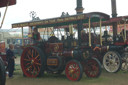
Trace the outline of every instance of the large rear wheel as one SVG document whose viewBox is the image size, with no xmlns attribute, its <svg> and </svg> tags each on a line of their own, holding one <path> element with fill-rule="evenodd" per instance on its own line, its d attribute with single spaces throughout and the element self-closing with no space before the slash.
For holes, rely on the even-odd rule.
<svg viewBox="0 0 128 85">
<path fill-rule="evenodd" d="M 69 80 L 74 81 L 78 81 L 82 78 L 83 70 L 82 66 L 79 61 L 75 60 L 72 60 L 70 61 L 66 64 L 65 71 L 66 76 Z"/>
<path fill-rule="evenodd" d="M 6 76 L 5 73 L 5 67 L 3 62 L 0 56 L 0 85 L 5 85 Z"/>
<path fill-rule="evenodd" d="M 116 52 L 112 51 L 109 51 L 104 55 L 103 60 L 103 65 L 106 71 L 113 73 L 118 72 L 120 70 L 122 62 L 121 59 L 120 55 Z"/>
<path fill-rule="evenodd" d="M 100 76 L 101 72 L 101 65 L 99 61 L 95 58 L 91 58 L 87 59 L 83 66 L 84 66 L 84 71 L 87 76 L 87 77 L 91 78 L 95 78 Z"/>
<path fill-rule="evenodd" d="M 45 62 L 44 63 L 45 59 L 44 61 L 45 57 L 43 52 L 42 52 L 40 48 L 36 47 L 29 47 L 25 48 L 22 54 L 21 59 L 21 67 L 24 75 L 28 77 L 34 77 L 43 76 L 45 65 L 44 66 Z"/>
</svg>

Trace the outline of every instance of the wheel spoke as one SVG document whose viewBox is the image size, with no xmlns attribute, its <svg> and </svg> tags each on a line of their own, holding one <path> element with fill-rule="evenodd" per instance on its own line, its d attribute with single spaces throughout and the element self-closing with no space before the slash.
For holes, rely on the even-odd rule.
<svg viewBox="0 0 128 85">
<path fill-rule="evenodd" d="M 28 66 L 30 67 L 26 68 L 27 72 L 31 67 L 32 69 L 32 66 Z"/>
<path fill-rule="evenodd" d="M 31 61 L 31 59 L 24 59 L 24 61 Z"/>
<path fill-rule="evenodd" d="M 34 71 L 33 69 L 33 74 L 35 74 L 36 76 L 36 72 L 37 70 L 35 65 L 33 65 Z"/>
<path fill-rule="evenodd" d="M 39 63 L 33 63 L 40 66 L 42 65 Z"/>
<path fill-rule="evenodd" d="M 27 63 L 26 66 L 30 65 L 30 63 Z"/>
<path fill-rule="evenodd" d="M 116 67 L 110 66 L 110 67 L 110 71 L 114 71 L 112 70 Z"/>
<path fill-rule="evenodd" d="M 32 59 L 33 57 L 33 48 L 32 50 Z"/>
<path fill-rule="evenodd" d="M 77 76 L 79 76 L 80 72 L 79 71 L 75 71 L 74 74 Z"/>
<path fill-rule="evenodd" d="M 31 55 L 31 51 L 29 50 L 28 49 L 28 54 Z"/>
<path fill-rule="evenodd" d="M 39 57 L 39 53 L 35 58 L 36 59 Z"/>
<path fill-rule="evenodd" d="M 29 59 L 31 59 L 28 54 L 27 57 Z"/>
</svg>

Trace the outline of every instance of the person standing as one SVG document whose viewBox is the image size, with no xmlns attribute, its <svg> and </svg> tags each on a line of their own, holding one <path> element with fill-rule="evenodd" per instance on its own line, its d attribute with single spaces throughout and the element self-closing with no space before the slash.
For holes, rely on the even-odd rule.
<svg viewBox="0 0 128 85">
<path fill-rule="evenodd" d="M 6 55 L 8 64 L 9 78 L 13 77 L 14 68 L 15 62 L 14 58 L 15 59 L 16 58 L 13 51 L 14 47 L 13 44 L 9 44 L 9 49 L 6 51 Z"/>
<path fill-rule="evenodd" d="M 39 34 L 38 30 L 36 26 L 33 30 L 32 37 L 33 41 L 36 42 L 37 42 L 41 40 L 40 33 Z"/>
</svg>

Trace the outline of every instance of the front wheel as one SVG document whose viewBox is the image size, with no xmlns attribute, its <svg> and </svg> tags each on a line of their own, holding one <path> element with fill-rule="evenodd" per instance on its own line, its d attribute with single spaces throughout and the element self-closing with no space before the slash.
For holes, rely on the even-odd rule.
<svg viewBox="0 0 128 85">
<path fill-rule="evenodd" d="M 101 72 L 101 65 L 99 61 L 95 58 L 90 58 L 85 61 L 83 67 L 84 65 L 84 71 L 87 76 L 87 77 L 91 78 L 95 78 L 100 76 Z"/>
<path fill-rule="evenodd" d="M 82 66 L 79 61 L 75 60 L 72 60 L 70 61 L 66 64 L 65 71 L 66 76 L 69 80 L 74 81 L 78 81 L 82 78 L 83 70 Z"/>
<path fill-rule="evenodd" d="M 45 57 L 43 52 L 42 52 L 40 48 L 36 47 L 28 47 L 26 48 L 25 48 L 22 54 L 21 59 L 21 67 L 23 72 L 25 76 L 30 77 L 34 77 L 43 76 L 45 65 L 44 67 L 45 62 L 44 64 L 45 60 L 44 62 Z"/>
<path fill-rule="evenodd" d="M 109 51 L 104 55 L 103 60 L 103 65 L 106 71 L 113 73 L 115 73 L 119 71 L 121 67 L 122 61 L 120 56 L 117 52 L 111 51 Z"/>
</svg>

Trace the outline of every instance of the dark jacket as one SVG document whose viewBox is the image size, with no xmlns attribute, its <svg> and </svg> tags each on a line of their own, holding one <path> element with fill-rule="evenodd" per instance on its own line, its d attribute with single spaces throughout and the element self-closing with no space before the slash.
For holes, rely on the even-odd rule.
<svg viewBox="0 0 128 85">
<path fill-rule="evenodd" d="M 9 63 L 10 60 L 14 60 L 13 56 L 14 58 L 14 52 L 12 50 L 8 49 L 6 52 L 6 57 L 8 58 L 6 58 Z"/>
</svg>

